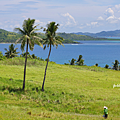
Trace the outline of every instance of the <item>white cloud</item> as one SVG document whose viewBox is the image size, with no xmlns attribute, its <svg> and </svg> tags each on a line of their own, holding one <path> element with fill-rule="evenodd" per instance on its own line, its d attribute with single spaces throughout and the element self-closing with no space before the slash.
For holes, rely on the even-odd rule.
<svg viewBox="0 0 120 120">
<path fill-rule="evenodd" d="M 67 25 L 70 25 L 74 23 L 76 26 L 76 22 L 73 16 L 72 16 L 68 13 L 64 14 L 61 15 L 68 18 Z"/>
<path fill-rule="evenodd" d="M 95 25 L 94 26 L 98 24 L 98 22 L 91 22 L 91 25 Z"/>
<path fill-rule="evenodd" d="M 86 24 L 87 26 L 91 26 L 91 24 L 87 23 Z"/>
<path fill-rule="evenodd" d="M 110 16 L 105 20 L 109 20 L 117 18 L 113 15 L 114 16 Z"/>
<path fill-rule="evenodd" d="M 110 23 L 117 23 L 119 19 L 117 18 L 113 15 L 114 16 L 110 16 L 105 20 L 108 21 Z"/>
<path fill-rule="evenodd" d="M 101 16 L 99 16 L 97 20 L 103 20 L 105 19 Z"/>
<path fill-rule="evenodd" d="M 12 29 L 14 29 L 14 26 L 12 25 L 8 26 Z"/>
<path fill-rule="evenodd" d="M 90 22 L 92 23 L 87 23 L 83 25 L 82 23 L 80 27 L 79 26 L 80 29 L 87 28 L 87 27 L 92 28 L 98 26 L 98 22 Z"/>
<path fill-rule="evenodd" d="M 119 5 L 115 5 L 115 8 L 118 9 L 120 8 L 120 3 Z"/>
<path fill-rule="evenodd" d="M 15 27 L 21 27 L 20 24 L 16 24 Z"/>
<path fill-rule="evenodd" d="M 7 27 L 12 28 L 10 29 L 14 30 L 14 28 L 20 28 L 21 27 L 20 24 L 18 24 L 12 25 L 12 24 Z"/>
<path fill-rule="evenodd" d="M 43 27 L 44 26 L 48 23 L 42 22 L 41 21 L 36 19 L 35 21 L 35 25 L 39 25 L 38 24 Z"/>
<path fill-rule="evenodd" d="M 22 16 L 23 18 L 27 20 L 28 18 L 26 16 Z"/>
<path fill-rule="evenodd" d="M 110 16 L 114 15 L 114 11 L 110 8 L 109 8 L 105 11 L 105 15 Z"/>
</svg>

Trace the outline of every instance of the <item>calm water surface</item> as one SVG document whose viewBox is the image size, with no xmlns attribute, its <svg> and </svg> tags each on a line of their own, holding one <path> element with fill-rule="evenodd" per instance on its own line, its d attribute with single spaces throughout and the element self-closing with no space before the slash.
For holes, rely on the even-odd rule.
<svg viewBox="0 0 120 120">
<path fill-rule="evenodd" d="M 80 40 L 81 44 L 64 44 L 64 48 L 63 46 L 58 46 L 57 50 L 55 47 L 53 48 L 51 53 L 50 60 L 56 62 L 58 64 L 70 63 L 69 62 L 69 60 L 73 59 L 71 58 L 77 59 L 79 55 L 82 55 L 84 60 L 85 60 L 85 64 L 89 66 L 95 65 L 97 62 L 99 66 L 104 67 L 107 63 L 111 68 L 112 66 L 112 62 L 114 62 L 116 60 L 120 61 L 120 41 L 81 41 Z M 33 51 L 30 51 L 29 49 L 30 54 L 34 54 L 39 57 L 45 59 L 47 58 L 49 50 L 48 48 L 45 50 L 44 50 L 40 47 L 37 45 L 35 45 L 35 47 Z M 10 44 L 0 44 L 0 52 L 1 50 L 4 55 L 5 51 L 4 48 L 8 48 Z M 20 54 L 22 53 L 20 49 L 20 44 L 18 44 L 15 46 L 19 49 L 17 51 L 21 52 Z"/>
</svg>

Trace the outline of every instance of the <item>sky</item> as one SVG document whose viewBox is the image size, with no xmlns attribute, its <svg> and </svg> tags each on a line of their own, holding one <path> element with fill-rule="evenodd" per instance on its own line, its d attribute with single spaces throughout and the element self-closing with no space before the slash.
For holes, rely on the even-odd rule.
<svg viewBox="0 0 120 120">
<path fill-rule="evenodd" d="M 78 32 L 88 32 L 95 33 L 103 31 L 108 31 L 119 30 L 120 28 L 120 1 L 118 0 L 0 0 L 0 29 L 4 29 L 8 31 L 14 31 L 14 28 L 18 27 L 22 28 L 23 21 L 29 18 L 34 19 L 35 19 L 35 25 L 39 24 L 40 27 L 46 27 L 47 24 L 53 21 L 60 24 L 58 31 L 59 32 L 73 33 Z"/>
</svg>

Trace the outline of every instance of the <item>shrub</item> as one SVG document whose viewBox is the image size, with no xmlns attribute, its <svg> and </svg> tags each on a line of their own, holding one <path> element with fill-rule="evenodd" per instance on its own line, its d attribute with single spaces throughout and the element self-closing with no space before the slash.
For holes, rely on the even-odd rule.
<svg viewBox="0 0 120 120">
<path fill-rule="evenodd" d="M 106 64 L 105 67 L 106 68 L 108 69 L 109 67 L 110 66 Z"/>
<path fill-rule="evenodd" d="M 4 57 L 1 51 L 0 52 L 0 60 L 6 59 L 5 55 Z"/>
</svg>

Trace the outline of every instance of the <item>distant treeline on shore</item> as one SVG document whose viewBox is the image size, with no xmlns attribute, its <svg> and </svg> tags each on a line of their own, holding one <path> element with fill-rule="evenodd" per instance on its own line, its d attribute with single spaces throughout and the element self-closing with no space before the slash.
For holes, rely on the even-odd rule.
<svg viewBox="0 0 120 120">
<path fill-rule="evenodd" d="M 109 40 L 106 38 L 95 38 L 90 36 L 84 35 L 79 35 L 72 33 L 57 33 L 57 35 L 63 37 L 64 39 L 63 43 L 74 43 L 74 44 L 78 43 L 79 45 L 79 42 L 75 42 L 74 40 Z M 21 35 L 17 33 L 13 32 L 5 31 L 7 30 L 0 29 L 0 43 L 15 43 L 15 41 L 19 38 L 20 38 Z M 38 36 L 42 38 L 45 38 L 45 34 L 43 33 L 38 33 Z"/>
</svg>

